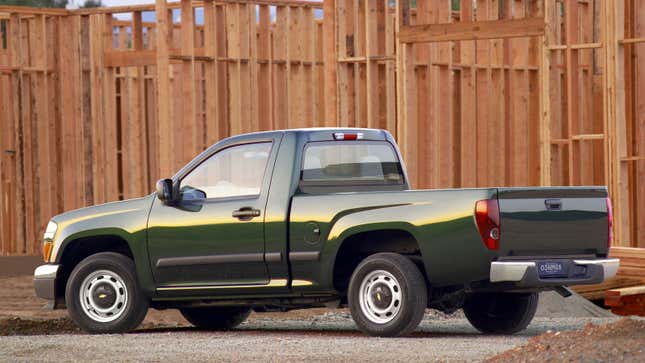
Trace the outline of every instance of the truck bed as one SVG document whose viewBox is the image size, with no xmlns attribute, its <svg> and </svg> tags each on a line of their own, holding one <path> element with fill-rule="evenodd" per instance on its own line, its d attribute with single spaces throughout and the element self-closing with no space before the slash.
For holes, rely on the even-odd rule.
<svg viewBox="0 0 645 363">
<path fill-rule="evenodd" d="M 293 197 L 290 218 L 290 251 L 320 253 L 323 257 L 316 261 L 290 261 L 294 280 L 312 281 L 311 290 L 321 287 L 333 289 L 333 266 L 328 265 L 330 261 L 336 261 L 333 255 L 343 243 L 351 243 L 349 237 L 368 230 L 398 230 L 407 233 L 417 241 L 424 269 L 430 284 L 439 286 L 489 280 L 491 262 L 498 260 L 588 258 L 606 257 L 608 248 L 607 193 L 604 187 L 560 187 L 556 188 L 491 188 L 469 189 L 415 190 L 386 192 L 344 193 L 320 195 L 297 195 Z M 497 249 L 489 249 L 483 241 L 475 217 L 475 204 L 482 200 L 493 200 L 499 204 L 499 245 Z M 309 235 L 312 228 L 319 228 L 319 242 L 311 243 Z M 376 247 L 379 237 L 372 236 Z"/>
</svg>

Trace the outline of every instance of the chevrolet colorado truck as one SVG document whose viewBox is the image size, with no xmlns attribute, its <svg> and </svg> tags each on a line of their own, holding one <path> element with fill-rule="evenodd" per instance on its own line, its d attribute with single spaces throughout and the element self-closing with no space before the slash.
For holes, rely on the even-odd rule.
<svg viewBox="0 0 645 363">
<path fill-rule="evenodd" d="M 414 331 L 427 308 L 451 312 L 461 308 L 472 325 L 483 333 L 512 334 L 528 326 L 536 310 L 539 291 L 554 290 L 566 296 L 566 285 L 595 284 L 615 275 L 620 261 L 606 257 L 612 237 L 612 211 L 605 187 L 550 187 L 411 190 L 397 146 L 388 131 L 371 129 L 325 128 L 260 132 L 227 138 L 205 150 L 176 174 L 157 183 L 156 192 L 145 197 L 93 206 L 56 215 L 47 225 L 43 245 L 45 264 L 35 270 L 34 282 L 37 295 L 48 300 L 50 308 L 66 308 L 77 325 L 91 333 L 127 332 L 139 326 L 148 309 L 178 309 L 189 322 L 202 329 L 231 329 L 243 322 L 252 311 L 283 311 L 313 307 L 348 307 L 359 330 L 374 336 L 400 336 Z"/>
</svg>

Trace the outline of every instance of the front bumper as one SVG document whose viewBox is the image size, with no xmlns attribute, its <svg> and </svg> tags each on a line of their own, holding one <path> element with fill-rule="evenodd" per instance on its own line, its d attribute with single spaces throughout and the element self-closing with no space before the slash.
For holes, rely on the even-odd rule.
<svg viewBox="0 0 645 363">
<path fill-rule="evenodd" d="M 49 300 L 53 302 L 56 298 L 56 280 L 60 269 L 60 265 L 52 264 L 45 264 L 45 265 L 38 266 L 34 272 L 34 284 L 36 295 L 41 298 Z"/>
<path fill-rule="evenodd" d="M 567 276 L 551 277 L 541 277 L 538 271 L 538 261 L 533 260 L 529 261 L 496 261 L 491 263 L 490 274 L 490 281 L 494 283 L 498 283 L 502 282 L 511 283 L 519 287 L 540 287 L 573 285 L 594 284 L 600 283 L 616 275 L 619 265 L 619 259 L 569 259 L 567 260 L 556 260 L 564 265 L 567 272 Z"/>
</svg>

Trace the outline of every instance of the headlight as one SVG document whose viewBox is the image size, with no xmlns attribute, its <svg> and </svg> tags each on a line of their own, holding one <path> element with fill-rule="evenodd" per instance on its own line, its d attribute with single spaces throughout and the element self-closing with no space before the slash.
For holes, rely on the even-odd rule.
<svg viewBox="0 0 645 363">
<path fill-rule="evenodd" d="M 44 239 L 47 240 L 53 241 L 54 237 L 58 227 L 56 223 L 52 221 L 50 221 L 47 225 L 44 235 Z"/>
</svg>

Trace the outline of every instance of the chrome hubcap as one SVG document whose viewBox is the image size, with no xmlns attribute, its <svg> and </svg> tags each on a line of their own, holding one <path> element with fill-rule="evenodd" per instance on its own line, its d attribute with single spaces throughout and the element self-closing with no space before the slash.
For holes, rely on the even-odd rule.
<svg viewBox="0 0 645 363">
<path fill-rule="evenodd" d="M 128 299 L 128 295 L 126 285 L 124 281 L 119 275 L 112 271 L 106 270 L 98 270 L 87 276 L 82 282 L 79 296 L 81 305 L 85 313 L 93 320 L 99 322 L 110 322 L 116 320 L 124 312 Z"/>
<path fill-rule="evenodd" d="M 402 295 L 399 283 L 395 277 L 389 272 L 382 270 L 377 270 L 369 273 L 363 280 L 360 286 L 359 297 L 360 308 L 364 315 L 372 322 L 378 324 L 384 324 L 393 320 L 400 311 L 402 302 Z"/>
</svg>

